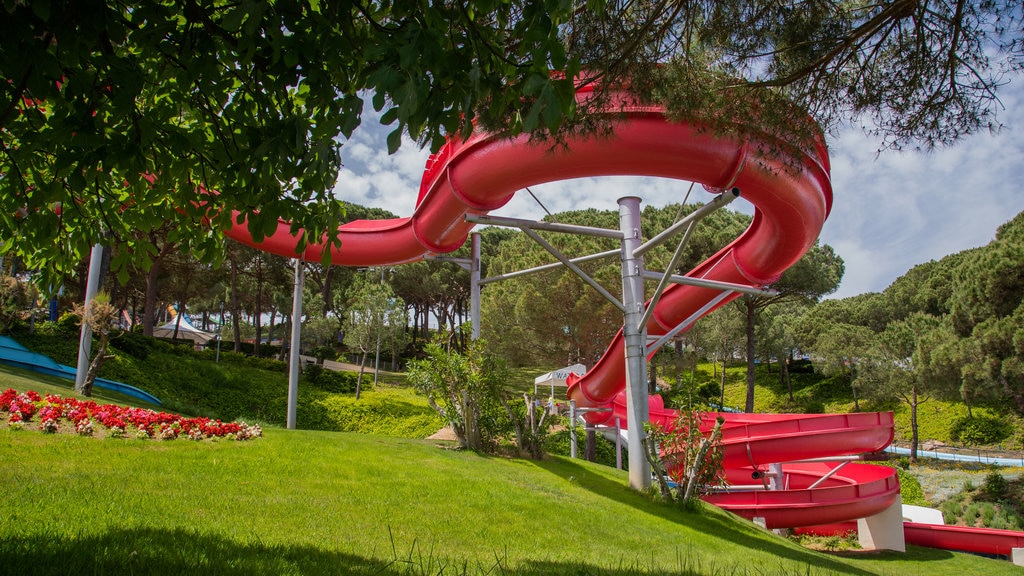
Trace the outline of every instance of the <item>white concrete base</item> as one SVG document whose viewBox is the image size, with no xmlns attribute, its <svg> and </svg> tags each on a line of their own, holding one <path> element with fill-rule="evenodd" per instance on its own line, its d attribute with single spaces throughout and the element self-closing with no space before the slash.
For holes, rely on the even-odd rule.
<svg viewBox="0 0 1024 576">
<path fill-rule="evenodd" d="M 944 518 L 941 511 L 937 509 L 904 504 L 902 507 L 902 513 L 904 521 L 917 523 L 939 525 L 945 525 Z"/>
<path fill-rule="evenodd" d="M 1013 548 L 1011 551 L 1011 560 L 1013 564 L 1024 567 L 1024 548 Z"/>
<path fill-rule="evenodd" d="M 858 536 L 861 547 L 866 550 L 890 550 L 902 552 L 906 550 L 903 528 L 903 519 L 901 499 L 898 495 L 896 501 L 886 509 L 878 514 L 867 518 L 858 519 Z"/>
</svg>

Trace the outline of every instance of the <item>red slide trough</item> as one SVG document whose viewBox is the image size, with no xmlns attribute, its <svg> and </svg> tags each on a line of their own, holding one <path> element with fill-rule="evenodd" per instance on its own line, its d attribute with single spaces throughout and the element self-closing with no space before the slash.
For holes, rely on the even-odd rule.
<svg viewBox="0 0 1024 576">
<path fill-rule="evenodd" d="M 749 519 L 762 518 L 767 528 L 788 528 L 833 523 L 872 516 L 885 510 L 895 502 L 899 494 L 899 484 L 894 468 L 866 464 L 834 462 L 806 462 L 808 460 L 859 455 L 881 451 L 891 443 L 894 431 L 892 412 L 880 413 L 830 414 L 769 414 L 703 413 L 701 429 L 709 432 L 718 416 L 725 420 L 722 431 L 723 463 L 728 485 L 744 487 L 707 496 L 707 501 Z M 650 422 L 671 429 L 678 412 L 663 407 L 661 396 L 650 396 Z M 626 421 L 625 394 L 619 394 L 612 403 L 612 417 L 622 423 Z M 772 464 L 779 464 L 778 490 L 768 490 L 767 467 Z M 830 472 L 841 463 L 843 468 L 836 472 Z"/>
<path fill-rule="evenodd" d="M 959 526 L 938 525 L 904 522 L 904 534 L 907 543 L 920 546 L 990 555 L 1011 556 L 1014 548 L 1024 550 L 1024 532 Z"/>
</svg>

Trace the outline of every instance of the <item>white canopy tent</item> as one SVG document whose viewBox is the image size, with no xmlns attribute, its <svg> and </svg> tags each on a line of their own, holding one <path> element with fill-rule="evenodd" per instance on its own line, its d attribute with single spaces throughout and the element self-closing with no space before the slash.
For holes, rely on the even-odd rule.
<svg viewBox="0 0 1024 576">
<path fill-rule="evenodd" d="M 173 338 L 175 334 L 175 329 L 177 325 L 177 338 L 184 340 L 191 340 L 197 345 L 205 345 L 216 338 L 216 334 L 200 330 L 190 323 L 187 316 L 182 316 L 180 320 L 176 317 L 167 323 L 154 329 L 153 336 L 160 338 Z"/>
<path fill-rule="evenodd" d="M 578 375 L 583 375 L 586 371 L 586 367 L 581 364 L 576 364 L 544 374 L 535 378 L 534 387 L 534 394 L 536 397 L 539 386 L 550 386 L 551 390 L 551 396 L 554 397 L 554 390 L 556 386 L 561 387 L 566 387 L 569 374 L 574 373 Z"/>
</svg>

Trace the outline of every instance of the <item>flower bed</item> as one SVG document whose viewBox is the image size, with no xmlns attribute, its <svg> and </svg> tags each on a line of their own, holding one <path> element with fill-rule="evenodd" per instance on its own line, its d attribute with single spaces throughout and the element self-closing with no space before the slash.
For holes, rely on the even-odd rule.
<svg viewBox="0 0 1024 576">
<path fill-rule="evenodd" d="M 9 428 L 21 429 L 34 427 L 45 433 L 55 433 L 65 430 L 88 436 L 97 435 L 97 428 L 107 437 L 121 437 L 132 435 L 139 437 L 171 440 L 183 437 L 194 440 L 202 440 L 206 438 L 228 438 L 238 440 L 246 440 L 262 436 L 262 430 L 258 424 L 249 425 L 243 422 L 225 423 L 219 420 L 201 417 L 189 418 L 163 412 L 105 404 L 48 394 L 44 397 L 33 391 L 19 393 L 12 389 L 6 389 L 0 396 L 0 413 L 8 412 L 7 421 Z"/>
</svg>

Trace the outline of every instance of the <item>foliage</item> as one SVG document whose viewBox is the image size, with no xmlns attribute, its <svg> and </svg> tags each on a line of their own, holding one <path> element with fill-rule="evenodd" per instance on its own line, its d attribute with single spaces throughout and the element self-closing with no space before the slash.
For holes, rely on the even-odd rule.
<svg viewBox="0 0 1024 576">
<path fill-rule="evenodd" d="M 424 438 L 437 432 L 445 423 L 434 410 L 422 403 L 412 401 L 404 394 L 400 394 L 394 391 L 383 390 L 368 394 L 357 400 L 352 396 L 335 394 L 321 397 L 315 400 L 316 404 L 324 410 L 324 417 L 327 424 L 319 429 L 354 432 L 404 438 Z"/>
<path fill-rule="evenodd" d="M 996 444 L 1010 436 L 1014 428 L 1003 418 L 984 415 L 976 415 L 957 418 L 950 423 L 949 434 L 951 439 L 968 446 L 986 446 Z"/>
<path fill-rule="evenodd" d="M 314 386 L 326 392 L 337 393 L 355 393 L 357 376 L 350 372 L 340 372 L 326 369 L 321 365 L 312 364 L 307 366 L 303 370 L 303 375 L 308 382 Z"/>
<path fill-rule="evenodd" d="M 547 435 L 542 446 L 547 454 L 569 457 L 571 453 L 571 438 L 568 428 L 562 428 Z M 617 460 L 615 443 L 598 434 L 595 439 L 594 462 L 606 466 L 614 468 Z M 582 427 L 578 426 L 576 432 L 578 444 L 578 454 L 582 452 L 580 446 L 585 440 L 585 432 Z M 622 451 L 622 466 L 624 470 L 628 470 L 628 449 L 624 442 L 621 447 Z"/>
<path fill-rule="evenodd" d="M 220 253 L 221 235 L 212 232 L 228 226 L 236 210 L 259 241 L 284 218 L 306 229 L 298 244 L 321 237 L 339 223 L 345 207 L 330 194 L 341 165 L 339 148 L 360 124 L 367 93 L 384 123 L 397 125 L 387 140 L 393 152 L 404 134 L 439 147 L 446 135 L 467 134 L 476 118 L 511 132 L 553 129 L 576 110 L 572 79 L 580 64 L 567 56 L 558 27 L 574 14 L 570 5 L 475 4 L 462 11 L 425 3 L 412 9 L 388 4 L 340 7 L 308 2 L 188 5 L 142 0 L 126 4 L 57 2 L 44 8 L 6 1 L 0 33 L 5 45 L 0 57 L 0 105 L 2 208 L 4 231 L 20 231 L 18 242 L 4 242 L 3 250 L 17 250 L 33 268 L 40 268 L 50 286 L 104 236 L 123 246 L 112 265 L 121 270 L 131 261 L 152 262 L 143 238 L 169 221 L 169 241 L 194 250 L 206 262 Z M 569 73 L 552 77 L 550 66 Z"/>
<path fill-rule="evenodd" d="M 169 413 L 86 401 L 49 394 L 43 397 L 31 390 L 19 394 L 15 389 L 7 389 L 0 396 L 0 413 L 7 412 L 8 427 L 23 429 L 30 424 L 45 433 L 56 433 L 65 428 L 81 436 L 93 436 L 99 425 L 106 437 L 123 438 L 126 434 L 141 438 L 155 438 L 163 440 L 172 440 L 182 437 L 192 440 L 226 437 L 238 440 L 246 440 L 263 436 L 259 425 L 249 425 L 243 422 L 226 423 L 208 418 L 185 418 Z M 33 421 L 33 416 L 37 416 L 38 426 Z"/>
<path fill-rule="evenodd" d="M 484 354 L 482 342 L 474 340 L 466 354 L 461 354 L 443 345 L 444 337 L 440 337 L 426 346 L 424 359 L 414 361 L 410 364 L 408 380 L 448 424 L 454 432 L 461 446 L 470 450 L 485 451 L 492 448 L 508 426 L 498 415 L 502 413 L 500 397 L 504 380 L 501 365 L 492 357 Z"/>
<path fill-rule="evenodd" d="M 396 297 L 390 285 L 383 281 L 383 270 L 380 282 L 361 277 L 357 280 L 347 306 L 347 314 L 343 323 L 344 341 L 347 346 L 360 352 L 360 370 L 355 389 L 357 399 L 360 393 L 363 372 L 368 357 L 372 351 L 380 352 L 400 347 L 399 342 L 404 340 L 408 320 L 404 302 Z"/>
<path fill-rule="evenodd" d="M 0 273 L 0 333 L 7 333 L 11 326 L 34 313 L 38 296 L 38 292 L 34 286 L 15 277 Z"/>
<path fill-rule="evenodd" d="M 642 442 L 646 458 L 650 464 L 662 499 L 684 507 L 691 507 L 701 496 L 709 493 L 713 487 L 724 483 L 724 471 L 722 467 L 723 449 L 721 443 L 721 433 L 724 420 L 720 415 L 710 429 L 705 426 L 700 414 L 691 410 L 681 410 L 675 422 L 665 428 L 655 425 L 645 425 L 646 434 Z"/>
<path fill-rule="evenodd" d="M 957 525 L 975 526 L 1008 530 L 1024 531 L 1024 479 L 1008 480 L 997 471 L 993 471 L 986 477 L 982 486 L 978 487 L 968 484 L 959 492 L 943 502 L 941 508 L 946 524 Z"/>
<path fill-rule="evenodd" d="M 895 466 L 900 486 L 901 499 L 903 504 L 922 506 L 930 506 L 930 503 L 925 499 L 922 487 L 920 483 L 912 472 L 900 465 Z"/>
</svg>

